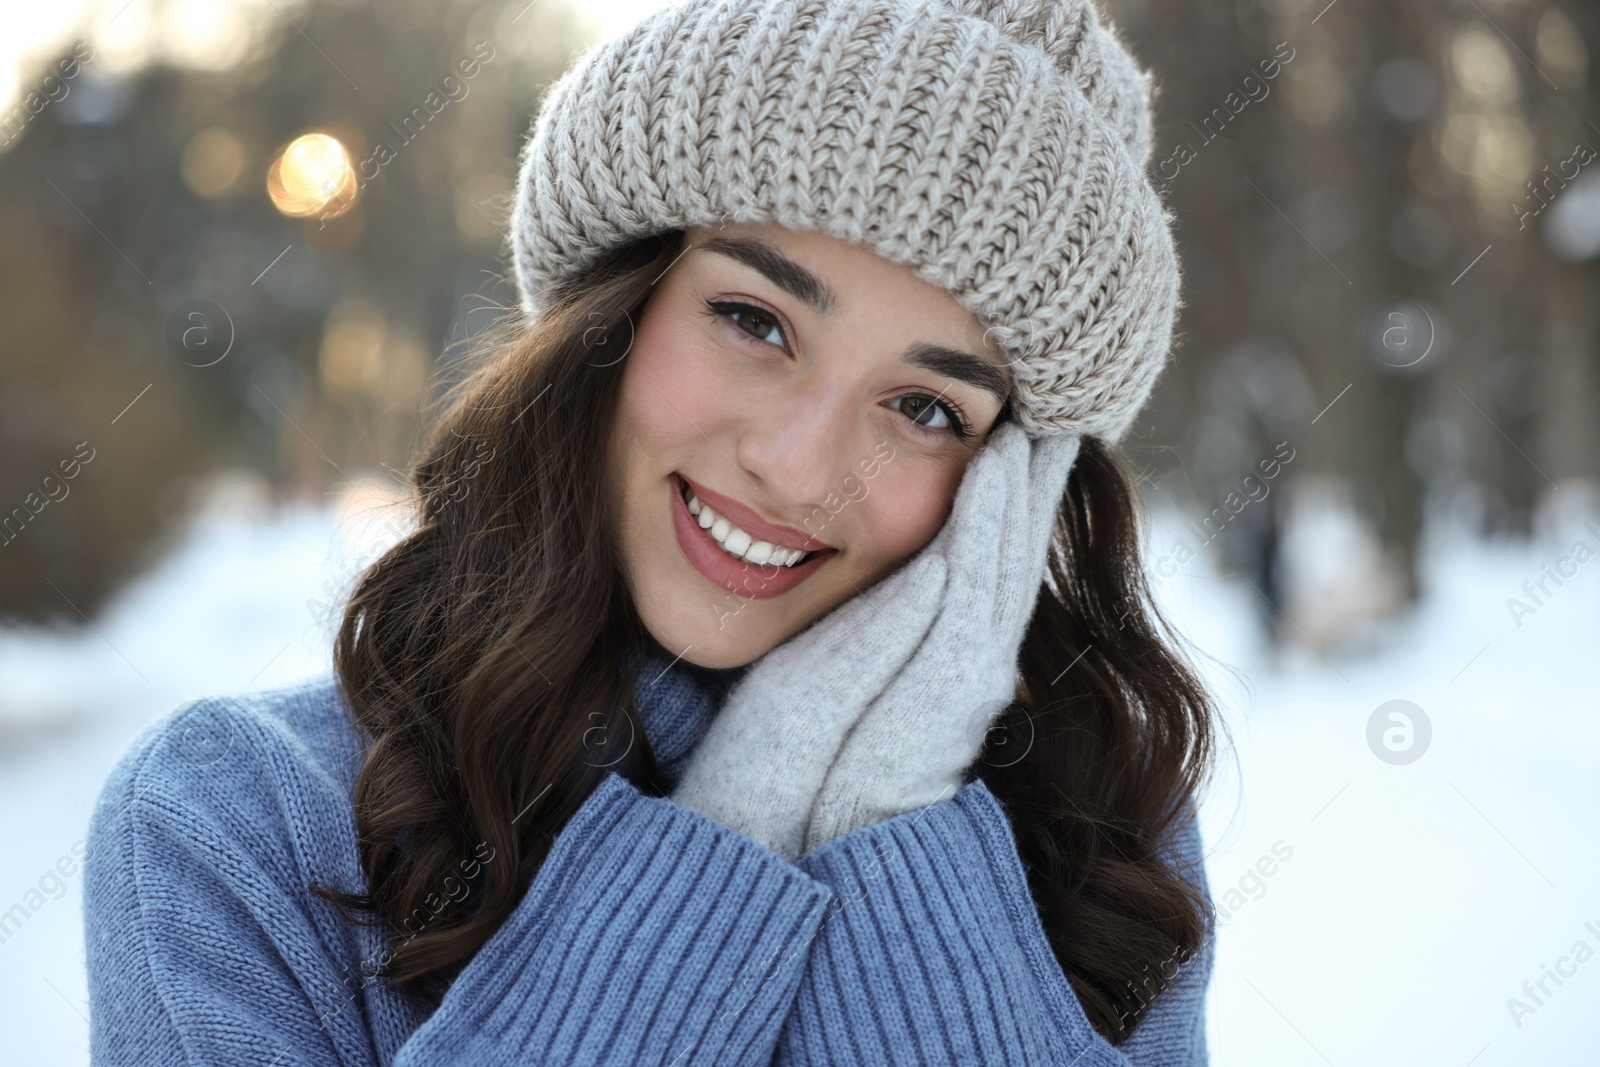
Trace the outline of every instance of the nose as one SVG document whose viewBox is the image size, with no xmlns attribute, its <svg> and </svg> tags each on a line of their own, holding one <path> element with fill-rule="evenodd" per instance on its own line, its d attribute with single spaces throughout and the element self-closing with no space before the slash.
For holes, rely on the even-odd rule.
<svg viewBox="0 0 1600 1067">
<path fill-rule="evenodd" d="M 796 513 L 822 505 L 831 494 L 845 495 L 854 483 L 846 480 L 855 472 L 856 460 L 872 452 L 867 420 L 858 394 L 842 383 L 831 383 L 818 376 L 763 395 L 747 409 L 735 456 L 745 474 L 763 490 L 766 505 L 788 511 L 773 518 L 795 518 Z"/>
</svg>

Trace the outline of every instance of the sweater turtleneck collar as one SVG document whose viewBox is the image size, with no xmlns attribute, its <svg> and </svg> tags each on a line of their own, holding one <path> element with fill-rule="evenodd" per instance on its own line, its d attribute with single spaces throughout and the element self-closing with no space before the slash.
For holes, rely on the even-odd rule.
<svg viewBox="0 0 1600 1067">
<path fill-rule="evenodd" d="M 749 665 L 723 669 L 700 667 L 668 652 L 652 639 L 634 650 L 633 659 L 637 666 L 634 683 L 634 697 L 648 738 L 663 777 L 675 785 L 687 763 L 688 758 L 728 694 L 749 669 Z"/>
</svg>

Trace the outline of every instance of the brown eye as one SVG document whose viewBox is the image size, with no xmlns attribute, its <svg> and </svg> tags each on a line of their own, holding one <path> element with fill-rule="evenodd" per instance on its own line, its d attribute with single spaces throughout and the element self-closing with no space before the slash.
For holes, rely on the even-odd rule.
<svg viewBox="0 0 1600 1067">
<path fill-rule="evenodd" d="M 761 308 L 743 302 L 727 301 L 707 301 L 708 313 L 715 317 L 722 317 L 734 322 L 742 332 L 756 340 L 784 347 L 784 338 L 781 326 L 775 316 Z"/>
<path fill-rule="evenodd" d="M 952 403 L 921 394 L 911 394 L 896 399 L 890 403 L 903 403 L 911 405 L 909 409 L 898 409 L 920 428 L 942 436 L 943 432 L 948 432 L 964 440 L 969 432 L 964 419 Z"/>
</svg>

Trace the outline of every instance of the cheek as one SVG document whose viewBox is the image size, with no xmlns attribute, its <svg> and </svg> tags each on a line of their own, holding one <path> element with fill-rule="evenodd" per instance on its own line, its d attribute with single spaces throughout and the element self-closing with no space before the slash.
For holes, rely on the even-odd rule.
<svg viewBox="0 0 1600 1067">
<path fill-rule="evenodd" d="M 846 504 L 846 509 L 858 509 L 860 520 L 852 529 L 852 543 L 871 557 L 872 581 L 885 576 L 925 546 L 941 530 L 962 477 L 962 467 L 934 463 L 913 455 L 902 447 L 894 459 L 883 465 L 875 477 L 860 480 L 867 491 L 860 501 Z"/>
<path fill-rule="evenodd" d="M 619 431 L 639 448 L 654 453 L 704 443 L 704 434 L 726 417 L 726 398 L 731 394 L 722 381 L 716 363 L 701 341 L 675 331 L 659 317 L 646 316 L 627 357 L 619 401 Z M 657 458 L 671 463 L 673 457 L 659 454 Z"/>
</svg>

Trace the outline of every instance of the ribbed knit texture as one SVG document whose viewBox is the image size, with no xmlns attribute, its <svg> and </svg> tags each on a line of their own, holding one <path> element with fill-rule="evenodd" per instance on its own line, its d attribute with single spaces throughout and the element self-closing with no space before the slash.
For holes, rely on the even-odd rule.
<svg viewBox="0 0 1600 1067">
<path fill-rule="evenodd" d="M 349 924 L 305 887 L 312 878 L 364 889 L 349 798 L 363 747 L 329 677 L 265 693 L 194 701 L 146 726 L 110 773 L 90 823 L 84 899 L 93 1063 L 209 1065 L 635 1064 L 1042 1063 L 1187 1065 L 1205 1063 L 1202 1008 L 1210 948 L 1186 965 L 1121 1052 L 1093 1034 L 1045 941 L 1002 808 L 979 780 L 942 802 L 844 836 L 791 864 L 749 839 L 611 774 L 570 820 L 513 915 L 462 971 L 436 1012 L 369 976 L 384 949 L 376 929 Z M 738 672 L 703 671 L 651 654 L 636 687 L 649 738 L 661 740 L 669 780 Z M 1189 836 L 1185 856 L 1198 860 L 1199 838 Z"/>
<path fill-rule="evenodd" d="M 835 890 L 782 1039 L 785 1062 L 797 1064 L 1074 1064 L 1084 1067 L 1124 1064 L 1203 1064 L 1208 1061 L 1202 1005 L 1211 967 L 1210 945 L 1180 968 L 1130 1039 L 1116 1050 L 1096 1034 L 1053 955 L 1029 892 L 1008 820 L 996 798 L 978 778 L 944 801 L 846 835 L 802 856 L 797 865 Z M 1201 854 L 1197 826 L 1192 820 L 1180 848 L 1187 857 Z"/>
<path fill-rule="evenodd" d="M 1029 433 L 1093 433 L 1117 441 L 1146 400 L 1166 360 L 1179 301 L 1179 270 L 1167 213 L 1146 173 L 1151 145 L 1148 80 L 1086 0 L 682 0 L 593 48 L 548 89 L 522 154 L 512 216 L 511 253 L 525 312 L 537 316 L 556 288 L 627 240 L 668 229 L 741 223 L 774 223 L 863 245 L 955 295 L 1012 359 L 1017 418 Z"/>
</svg>

